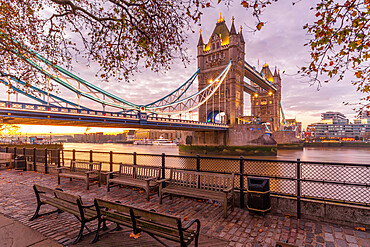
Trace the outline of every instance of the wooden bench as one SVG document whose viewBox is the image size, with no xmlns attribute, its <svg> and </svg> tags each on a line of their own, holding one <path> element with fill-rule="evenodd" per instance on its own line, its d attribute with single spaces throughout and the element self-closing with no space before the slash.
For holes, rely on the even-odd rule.
<svg viewBox="0 0 370 247">
<path fill-rule="evenodd" d="M 9 153 L 0 152 L 0 166 L 2 165 L 9 166 L 11 164 L 12 160 L 12 155 L 13 154 Z"/>
<path fill-rule="evenodd" d="M 171 168 L 169 179 L 164 179 L 157 181 L 160 183 L 159 192 L 159 201 L 161 204 L 164 194 L 184 196 L 203 199 L 209 199 L 218 201 L 223 203 L 224 209 L 224 217 L 227 217 L 228 202 L 231 201 L 231 208 L 234 209 L 234 174 L 222 174 L 203 172 L 188 171 Z M 165 188 L 162 183 L 167 183 Z"/>
<path fill-rule="evenodd" d="M 89 190 L 90 181 L 91 182 L 98 181 L 98 185 L 100 188 L 101 184 L 101 163 L 99 162 L 94 162 L 74 161 L 72 160 L 69 167 L 64 166 L 57 168 L 56 168 L 58 175 L 58 184 L 60 184 L 60 178 L 63 177 L 70 178 L 70 182 L 73 179 L 85 180 L 86 182 L 86 189 Z"/>
<path fill-rule="evenodd" d="M 74 215 L 81 223 L 80 231 L 74 243 L 77 243 L 83 236 L 83 229 L 85 228 L 89 230 L 85 225 L 86 223 L 91 221 L 97 219 L 97 214 L 95 210 L 94 205 L 84 206 L 82 202 L 81 197 L 63 192 L 61 189 L 54 189 L 39 185 L 34 184 L 33 188 L 36 196 L 37 202 L 37 207 L 33 217 L 29 220 L 33 220 L 43 215 L 47 215 L 52 213 L 64 211 Z M 48 212 L 47 213 L 39 214 L 39 211 L 42 205 L 47 204 L 57 208 L 57 210 Z"/>
<path fill-rule="evenodd" d="M 99 199 L 95 199 L 94 201 L 98 215 L 99 223 L 94 242 L 98 241 L 100 227 L 103 222 L 104 226 L 106 220 L 117 223 L 117 227 L 114 229 L 119 229 L 119 225 L 124 225 L 132 228 L 135 235 L 141 232 L 146 232 L 155 239 L 166 246 L 168 246 L 156 237 L 159 237 L 179 242 L 182 247 L 188 246 L 194 239 L 195 246 L 198 246 L 198 242 L 200 227 L 200 221 L 197 219 L 188 222 L 184 228 L 181 218 L 162 214 L 151 211 L 145 210 L 130 206 Z M 192 230 L 188 229 L 196 223 L 196 229 Z"/>
<path fill-rule="evenodd" d="M 149 197 L 150 189 L 160 186 L 156 181 L 159 180 L 160 176 L 161 167 L 152 166 L 130 165 L 120 163 L 119 171 L 113 172 L 107 172 L 107 191 L 109 192 L 111 187 L 119 185 L 125 185 L 135 187 L 143 188 L 146 192 L 146 197 L 149 202 Z"/>
</svg>

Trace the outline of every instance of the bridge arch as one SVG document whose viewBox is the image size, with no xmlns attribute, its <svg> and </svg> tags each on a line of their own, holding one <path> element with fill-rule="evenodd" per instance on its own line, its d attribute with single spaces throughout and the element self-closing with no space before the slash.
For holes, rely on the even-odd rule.
<svg viewBox="0 0 370 247">
<path fill-rule="evenodd" d="M 227 121 L 227 116 L 225 112 L 224 111 L 214 110 L 215 111 L 210 111 L 207 116 L 207 120 L 205 121 L 212 123 L 226 123 Z"/>
</svg>

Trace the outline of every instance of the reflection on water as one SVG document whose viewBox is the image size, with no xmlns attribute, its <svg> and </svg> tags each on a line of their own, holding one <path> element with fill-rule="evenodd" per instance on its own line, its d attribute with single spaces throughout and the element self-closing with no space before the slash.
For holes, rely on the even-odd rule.
<svg viewBox="0 0 370 247">
<path fill-rule="evenodd" d="M 264 156 L 260 157 L 254 156 L 244 157 L 249 158 L 279 160 L 291 160 L 293 161 L 299 158 L 304 161 L 331 162 L 347 163 L 366 164 L 370 164 L 370 148 L 356 148 L 348 147 L 328 148 L 310 147 L 303 150 L 278 150 L 278 156 Z M 125 153 L 131 153 L 135 152 L 139 154 L 160 154 L 164 153 L 168 155 L 179 155 L 178 146 L 164 146 L 144 145 L 122 144 L 109 143 L 105 144 L 79 143 L 64 143 L 64 149 L 69 150 L 75 149 L 76 150 L 84 150 L 86 151 L 90 150 L 104 152 L 109 152 L 109 151 Z"/>
</svg>

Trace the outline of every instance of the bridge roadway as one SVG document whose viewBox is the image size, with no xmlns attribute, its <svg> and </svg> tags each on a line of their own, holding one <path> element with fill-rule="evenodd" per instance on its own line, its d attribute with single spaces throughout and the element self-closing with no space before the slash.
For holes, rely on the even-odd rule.
<svg viewBox="0 0 370 247">
<path fill-rule="evenodd" d="M 98 127 L 133 128 L 156 129 L 179 130 L 187 130 L 191 131 L 198 130 L 203 131 L 228 130 L 229 126 L 224 124 L 200 122 L 198 121 L 186 120 L 149 116 L 145 113 L 136 114 L 90 110 L 52 106 L 16 102 L 0 101 L 0 120 L 6 124 L 17 124 L 71 126 Z"/>
</svg>

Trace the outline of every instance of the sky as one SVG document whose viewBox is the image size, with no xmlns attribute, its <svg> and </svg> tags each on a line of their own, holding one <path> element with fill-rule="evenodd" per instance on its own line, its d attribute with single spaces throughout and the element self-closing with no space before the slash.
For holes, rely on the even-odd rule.
<svg viewBox="0 0 370 247">
<path fill-rule="evenodd" d="M 327 111 L 338 111 L 346 115 L 350 119 L 355 118 L 356 112 L 352 110 L 353 106 L 343 104 L 343 102 L 356 103 L 363 95 L 355 90 L 350 77 L 346 78 L 340 82 L 332 81 L 324 85 L 318 90 L 317 85 L 310 85 L 307 80 L 295 75 L 299 67 L 306 65 L 310 60 L 308 49 L 303 45 L 308 41 L 309 37 L 303 27 L 307 23 L 314 21 L 314 12 L 310 10 L 313 1 L 300 1 L 292 7 L 292 1 L 286 0 L 281 0 L 265 9 L 261 19 L 267 22 L 260 32 L 251 32 L 249 28 L 256 25 L 256 19 L 236 1 L 230 6 L 214 4 L 211 8 L 205 9 L 199 25 L 193 25 L 191 30 L 187 30 L 187 52 L 190 56 L 191 63 L 185 67 L 181 61 L 174 61 L 170 71 L 157 73 L 142 69 L 134 75 L 130 83 L 111 80 L 109 83 L 101 81 L 95 77 L 96 65 L 87 66 L 82 62 L 73 65 L 72 72 L 102 88 L 136 104 L 143 104 L 160 98 L 175 89 L 189 78 L 197 70 L 196 57 L 196 52 L 200 29 L 202 29 L 204 42 L 208 40 L 221 13 L 225 18 L 226 24 L 230 28 L 232 17 L 235 17 L 235 24 L 237 31 L 242 25 L 246 51 L 245 60 L 250 64 L 260 69 L 266 60 L 273 72 L 275 66 L 280 70 L 282 81 L 282 104 L 286 118 L 294 118 L 303 123 L 303 126 L 320 121 L 320 114 Z M 86 127 L 23 126 L 20 131 L 25 134 L 38 133 L 85 133 Z M 120 133 L 123 129 L 107 129 L 93 128 L 88 132 L 102 131 L 106 133 Z M 250 115 L 250 104 L 248 95 L 244 95 L 245 101 L 245 110 L 244 115 Z M 7 101 L 6 87 L 0 84 L 0 98 Z M 61 88 L 62 95 L 68 98 L 75 99 L 72 94 Z M 19 101 L 28 101 L 25 97 L 19 96 Z M 15 100 L 15 96 L 11 96 L 11 100 Z"/>
</svg>

